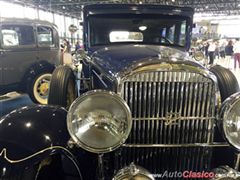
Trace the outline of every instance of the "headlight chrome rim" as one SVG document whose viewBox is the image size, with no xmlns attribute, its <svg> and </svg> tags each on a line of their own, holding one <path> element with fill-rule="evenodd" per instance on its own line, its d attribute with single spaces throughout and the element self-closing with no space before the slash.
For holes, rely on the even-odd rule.
<svg viewBox="0 0 240 180">
<path fill-rule="evenodd" d="M 220 126 L 223 133 L 225 139 L 233 148 L 239 152 L 240 152 L 240 143 L 238 144 L 235 143 L 228 135 L 228 131 L 226 125 L 226 120 L 229 114 L 229 113 L 236 104 L 240 102 L 240 92 L 238 92 L 232 95 L 224 101 L 221 107 L 220 114 Z"/>
<path fill-rule="evenodd" d="M 131 131 L 132 123 L 132 118 L 130 109 L 125 101 L 117 94 L 113 92 L 104 90 L 93 90 L 85 93 L 76 99 L 72 104 L 69 109 L 69 111 L 67 117 L 67 127 L 70 135 L 74 142 L 80 147 L 87 151 L 100 154 L 101 153 L 105 153 L 110 152 L 120 147 L 127 139 Z M 91 147 L 87 144 L 81 141 L 76 135 L 73 131 L 72 122 L 71 116 L 75 109 L 78 105 L 89 97 L 92 96 L 99 96 L 97 95 L 101 96 L 101 95 L 105 96 L 109 96 L 112 98 L 122 106 L 128 120 L 128 124 L 129 122 L 127 131 L 125 135 L 121 137 L 123 139 L 116 144 L 107 148 L 95 148 Z"/>
<path fill-rule="evenodd" d="M 135 165 L 132 161 L 132 163 L 130 165 L 126 166 L 119 170 L 115 176 L 114 175 L 113 180 L 122 180 L 126 178 L 133 178 L 137 176 L 143 176 L 149 180 L 155 180 L 155 179 L 149 171 L 144 168 L 140 166 Z"/>
</svg>

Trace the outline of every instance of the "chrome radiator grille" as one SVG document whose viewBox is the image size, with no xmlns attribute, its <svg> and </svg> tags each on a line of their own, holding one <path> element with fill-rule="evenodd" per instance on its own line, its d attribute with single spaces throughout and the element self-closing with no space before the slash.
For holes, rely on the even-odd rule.
<svg viewBox="0 0 240 180">
<path fill-rule="evenodd" d="M 200 73 L 175 70 L 176 71 L 147 71 L 134 74 L 123 78 L 119 87 L 118 91 L 128 104 L 132 112 L 133 122 L 131 133 L 124 146 L 123 146 L 109 155 L 111 160 L 111 166 L 114 174 L 120 169 L 128 165 L 133 162 L 145 168 L 154 174 L 162 173 L 167 170 L 170 172 L 178 171 L 179 172 L 187 170 L 198 171 L 210 170 L 212 147 L 207 147 L 193 146 L 197 143 L 213 143 L 213 134 L 215 115 L 215 96 L 216 92 L 215 84 L 211 78 L 207 77 Z M 175 178 L 166 178 L 170 180 Z"/>
<path fill-rule="evenodd" d="M 124 80 L 122 84 L 120 93 L 127 103 L 132 111 L 133 125 L 131 133 L 126 143 L 127 144 L 177 144 L 200 143 L 211 143 L 213 131 L 215 100 L 215 86 L 212 80 L 198 73 L 177 71 L 156 71 L 154 72 L 144 72 L 133 75 Z"/>
</svg>

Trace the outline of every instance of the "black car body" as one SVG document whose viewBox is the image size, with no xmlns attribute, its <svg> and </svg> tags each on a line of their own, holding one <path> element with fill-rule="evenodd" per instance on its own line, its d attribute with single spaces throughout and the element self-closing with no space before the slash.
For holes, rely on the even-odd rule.
<svg viewBox="0 0 240 180">
<path fill-rule="evenodd" d="M 50 86 L 49 103 L 67 107 L 68 112 L 61 107 L 51 105 L 45 106 L 25 107 L 9 114 L 0 120 L 0 177 L 7 178 L 14 174 L 20 174 L 27 179 L 35 178 L 40 179 L 129 179 L 180 179 L 197 177 L 201 179 L 219 177 L 230 174 L 238 175 L 237 171 L 227 166 L 238 169 L 239 159 L 234 156 L 239 148 L 238 135 L 238 129 L 240 98 L 239 93 L 233 95 L 221 105 L 221 101 L 239 90 L 236 79 L 231 72 L 219 66 L 213 67 L 209 70 L 191 59 L 186 52 L 190 46 L 193 10 L 189 8 L 170 6 L 119 4 L 99 4 L 86 6 L 84 10 L 84 46 L 86 52 L 80 52 L 83 69 L 80 79 L 82 83 L 77 87 L 79 63 L 73 69 L 67 66 L 61 66 L 55 69 Z M 80 93 L 79 97 L 72 103 L 75 96 Z M 222 134 L 226 137 L 227 141 L 223 139 Z M 219 168 L 218 166 L 229 165 Z"/>
<path fill-rule="evenodd" d="M 48 80 L 46 81 L 50 81 L 50 76 L 56 65 L 58 65 L 60 61 L 59 36 L 55 25 L 49 22 L 45 21 L 25 19 L 9 18 L 1 18 L 0 21 L 0 90 L 0 94 L 13 91 L 24 92 L 28 93 L 34 102 L 46 104 L 47 102 L 46 93 L 41 91 L 48 88 L 40 81 Z M 36 81 L 39 81 L 39 85 L 35 85 Z"/>
</svg>

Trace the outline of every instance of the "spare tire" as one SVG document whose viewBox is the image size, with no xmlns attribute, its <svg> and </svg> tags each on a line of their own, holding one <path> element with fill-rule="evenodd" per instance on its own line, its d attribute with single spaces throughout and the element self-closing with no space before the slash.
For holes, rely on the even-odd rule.
<svg viewBox="0 0 240 180">
<path fill-rule="evenodd" d="M 219 88 L 221 96 L 222 102 L 231 95 L 239 91 L 239 85 L 237 80 L 235 76 L 230 70 L 219 65 L 218 65 L 211 67 L 210 70 L 217 78 Z"/>
<path fill-rule="evenodd" d="M 58 66 L 54 71 L 51 79 L 49 93 L 48 100 L 48 104 L 54 105 L 58 105 L 64 107 L 68 109 L 73 101 L 76 99 L 76 95 L 77 95 L 75 87 L 75 77 L 73 72 L 71 68 L 67 66 Z"/>
</svg>

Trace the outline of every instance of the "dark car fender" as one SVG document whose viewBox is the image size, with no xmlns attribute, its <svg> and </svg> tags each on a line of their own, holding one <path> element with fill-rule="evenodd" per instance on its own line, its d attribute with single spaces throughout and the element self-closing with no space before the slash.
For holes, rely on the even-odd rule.
<svg viewBox="0 0 240 180">
<path fill-rule="evenodd" d="M 36 105 L 34 106 L 24 107 L 19 109 L 12 112 L 0 119 L 0 177 L 5 176 L 11 173 L 16 173 L 20 171 L 36 164 L 40 162 L 46 158 L 58 153 L 64 153 L 67 157 L 71 159 L 75 166 L 77 167 L 77 162 L 74 157 L 74 156 L 66 147 L 68 142 L 70 138 L 69 134 L 67 130 L 66 119 L 67 111 L 61 107 L 51 106 Z"/>
</svg>

